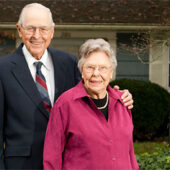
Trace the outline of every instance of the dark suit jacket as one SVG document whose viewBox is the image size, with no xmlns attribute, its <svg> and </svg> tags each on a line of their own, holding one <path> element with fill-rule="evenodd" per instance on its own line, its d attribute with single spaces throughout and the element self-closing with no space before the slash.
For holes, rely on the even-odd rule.
<svg viewBox="0 0 170 170">
<path fill-rule="evenodd" d="M 46 128 L 48 122 L 49 116 L 48 112 L 46 110 L 31 74 L 22 51 L 23 43 L 15 52 L 7 56 L 0 58 L 0 169 L 43 169 L 43 147 Z M 76 85 L 80 79 L 80 75 L 79 71 L 77 67 L 77 59 L 72 55 L 65 52 L 48 48 L 51 55 L 54 67 L 55 83 L 55 101 L 60 95 L 60 94 Z"/>
</svg>

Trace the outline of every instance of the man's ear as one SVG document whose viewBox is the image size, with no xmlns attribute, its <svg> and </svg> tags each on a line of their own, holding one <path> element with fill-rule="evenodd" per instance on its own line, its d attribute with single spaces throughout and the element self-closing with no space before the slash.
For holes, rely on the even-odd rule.
<svg viewBox="0 0 170 170">
<path fill-rule="evenodd" d="M 19 24 L 16 24 L 16 26 L 18 33 L 21 39 L 22 35 L 21 28 Z"/>
<path fill-rule="evenodd" d="M 51 39 L 53 39 L 55 29 L 54 31 L 54 26 L 52 29 L 51 35 Z"/>
</svg>

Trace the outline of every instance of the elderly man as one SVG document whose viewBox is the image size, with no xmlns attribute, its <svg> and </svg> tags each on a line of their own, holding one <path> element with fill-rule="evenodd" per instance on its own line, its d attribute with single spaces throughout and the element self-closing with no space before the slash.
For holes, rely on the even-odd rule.
<svg viewBox="0 0 170 170">
<path fill-rule="evenodd" d="M 19 47 L 15 52 L 0 59 L 0 169 L 43 169 L 43 151 L 44 139 L 49 116 L 50 110 L 55 100 L 65 91 L 76 85 L 80 79 L 80 73 L 77 67 L 77 61 L 76 57 L 65 52 L 48 48 L 54 33 L 54 24 L 50 10 L 41 4 L 33 3 L 25 6 L 22 11 L 18 22 L 16 26 L 23 43 Z M 123 95 L 125 101 L 129 108 L 133 108 L 133 101 L 131 95 L 127 90 Z"/>
</svg>

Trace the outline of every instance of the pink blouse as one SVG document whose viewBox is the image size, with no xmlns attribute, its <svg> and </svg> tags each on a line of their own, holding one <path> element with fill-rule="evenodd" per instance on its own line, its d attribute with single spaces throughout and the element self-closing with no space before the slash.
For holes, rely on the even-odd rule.
<svg viewBox="0 0 170 170">
<path fill-rule="evenodd" d="M 134 154 L 133 143 L 133 126 L 131 112 L 123 104 L 120 97 L 121 93 L 108 86 L 107 90 L 109 95 L 108 118 L 108 122 L 102 113 L 96 106 L 86 92 L 83 85 L 82 80 L 78 85 L 62 94 L 55 103 L 50 114 L 50 117 L 47 129 L 44 147 L 44 170 L 56 170 L 60 169 L 69 170 L 138 170 L 139 168 Z"/>
</svg>

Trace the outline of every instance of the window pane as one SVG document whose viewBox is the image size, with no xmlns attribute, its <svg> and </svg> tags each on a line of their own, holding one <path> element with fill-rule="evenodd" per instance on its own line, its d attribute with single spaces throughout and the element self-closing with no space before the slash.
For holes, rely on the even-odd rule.
<svg viewBox="0 0 170 170">
<path fill-rule="evenodd" d="M 10 53 L 14 51 L 15 49 L 16 41 L 16 37 L 15 32 L 13 33 L 14 32 L 9 32 L 5 31 L 1 30 L 3 31 L 0 31 L 0 57 Z"/>
<path fill-rule="evenodd" d="M 149 58 L 149 49 L 144 47 L 150 47 L 148 46 L 147 45 L 147 41 L 144 40 L 147 39 L 147 40 L 150 39 L 146 37 L 144 33 L 139 33 L 141 34 L 135 33 L 117 33 L 117 51 L 116 58 L 117 56 L 118 65 L 116 73 L 116 78 L 119 79 L 124 78 L 141 80 L 148 81 L 149 79 L 149 65 L 147 64 L 143 64 L 137 57 L 137 55 L 139 55 L 143 62 L 148 62 Z"/>
</svg>

